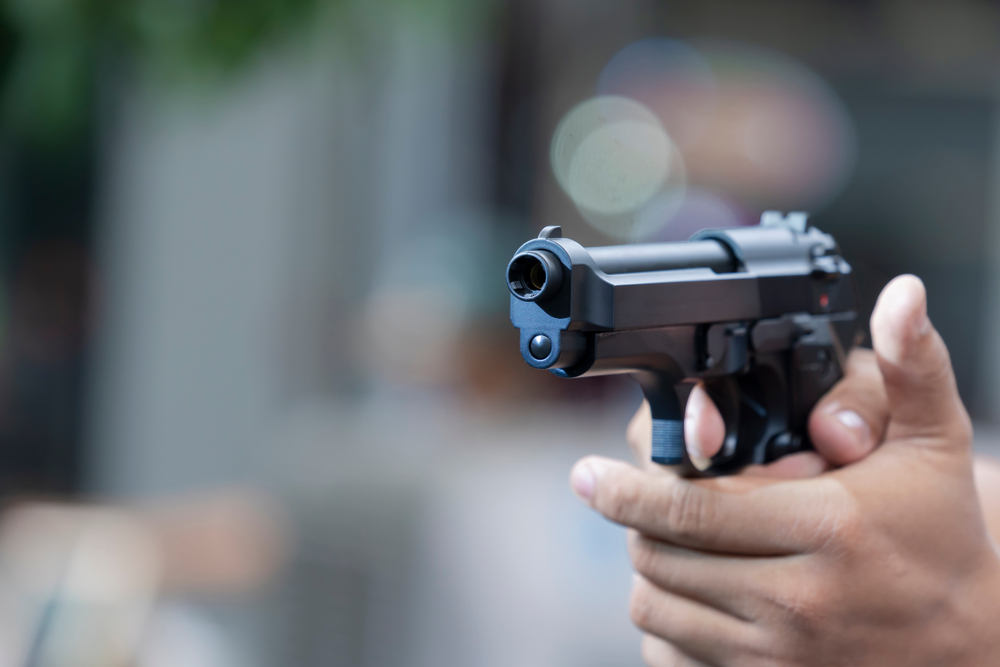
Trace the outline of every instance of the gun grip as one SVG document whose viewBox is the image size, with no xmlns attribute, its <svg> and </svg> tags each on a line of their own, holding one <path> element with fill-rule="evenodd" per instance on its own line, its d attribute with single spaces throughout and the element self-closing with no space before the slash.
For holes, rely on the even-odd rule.
<svg viewBox="0 0 1000 667">
<path fill-rule="evenodd" d="M 651 455 L 653 462 L 664 465 L 682 465 L 686 458 L 683 428 L 684 411 L 676 390 L 677 383 L 681 378 L 664 373 L 652 372 L 638 372 L 631 375 L 638 382 L 651 409 L 652 419 L 652 432 Z"/>
<path fill-rule="evenodd" d="M 683 419 L 659 419 L 653 418 L 652 425 L 651 460 L 657 464 L 666 465 L 679 465 L 684 463 L 686 446 L 684 436 L 684 424 Z"/>
</svg>

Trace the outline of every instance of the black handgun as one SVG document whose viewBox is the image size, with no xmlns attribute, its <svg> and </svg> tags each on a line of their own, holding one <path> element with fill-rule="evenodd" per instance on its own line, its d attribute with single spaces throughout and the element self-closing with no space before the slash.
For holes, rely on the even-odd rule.
<svg viewBox="0 0 1000 667">
<path fill-rule="evenodd" d="M 858 339 L 855 286 L 850 265 L 842 258 L 834 238 L 807 224 L 806 214 L 766 212 L 759 226 L 701 231 L 688 242 L 637 244 L 586 248 L 562 236 L 560 226 L 545 227 L 537 238 L 522 245 L 507 267 L 507 281 L 511 296 L 511 321 L 520 331 L 520 351 L 528 365 L 568 378 L 627 373 L 639 383 L 652 409 L 652 459 L 659 464 L 678 466 L 688 477 L 732 474 L 748 464 L 762 464 L 811 447 L 806 426 L 809 413 L 820 397 L 842 377 L 846 352 Z M 688 456 L 683 433 L 684 404 L 696 381 L 701 381 L 722 415 L 726 427 L 723 448 L 709 460 L 695 460 Z"/>
</svg>

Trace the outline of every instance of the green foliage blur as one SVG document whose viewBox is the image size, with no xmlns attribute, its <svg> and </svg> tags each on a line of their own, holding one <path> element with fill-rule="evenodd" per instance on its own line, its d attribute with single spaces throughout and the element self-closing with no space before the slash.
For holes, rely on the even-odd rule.
<svg viewBox="0 0 1000 667">
<path fill-rule="evenodd" d="M 56 146 L 78 139 L 92 124 L 99 70 L 140 62 L 173 75 L 216 76 L 232 73 L 262 49 L 293 34 L 307 23 L 322 5 L 329 6 L 350 0 L 4 0 L 0 8 L 0 135 Z"/>
</svg>

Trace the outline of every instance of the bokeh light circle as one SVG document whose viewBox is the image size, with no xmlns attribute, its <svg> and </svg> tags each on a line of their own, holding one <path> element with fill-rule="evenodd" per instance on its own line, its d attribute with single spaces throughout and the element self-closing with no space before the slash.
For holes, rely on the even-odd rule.
<svg viewBox="0 0 1000 667">
<path fill-rule="evenodd" d="M 556 129 L 551 147 L 551 164 L 557 180 L 585 219 L 602 232 L 623 240 L 634 239 L 638 213 L 667 191 L 683 190 L 686 173 L 679 153 L 656 115 L 637 101 L 617 96 L 601 96 L 583 102 L 569 112 Z"/>
<path fill-rule="evenodd" d="M 818 210 L 828 204 L 843 188 L 853 170 L 857 149 L 856 133 L 849 113 L 837 94 L 820 76 L 794 59 L 774 51 L 741 43 L 716 41 L 696 44 L 716 76 L 716 105 L 709 128 L 695 144 L 685 147 L 684 155 L 692 181 L 700 186 L 715 189 L 754 205 L 770 208 Z"/>
<path fill-rule="evenodd" d="M 567 177 L 567 192 L 578 205 L 602 214 L 618 214 L 632 211 L 652 198 L 665 183 L 670 170 L 671 152 L 669 139 L 661 127 L 634 121 L 623 121 L 602 126 L 590 133 L 579 145 L 571 161 Z"/>
<path fill-rule="evenodd" d="M 655 116 L 676 148 L 677 160 L 685 169 L 687 184 L 703 191 L 714 191 L 745 209 L 763 208 L 820 210 L 839 194 L 848 181 L 856 162 L 857 140 L 853 122 L 838 95 L 819 75 L 794 59 L 774 51 L 739 42 L 701 41 L 690 44 L 673 39 L 659 37 L 640 40 L 625 46 L 609 60 L 599 75 L 597 90 L 600 96 L 633 99 Z M 666 186 L 643 204 L 629 237 L 657 236 L 656 228 L 677 212 L 679 191 Z M 592 182 L 585 190 L 591 195 L 599 191 Z"/>
<path fill-rule="evenodd" d="M 715 74 L 706 58 L 688 43 L 659 36 L 633 42 L 618 52 L 604 67 L 598 80 L 597 90 L 599 95 L 617 95 L 636 100 L 652 111 L 658 118 L 674 142 L 682 148 L 697 141 L 710 125 L 717 98 Z"/>
<path fill-rule="evenodd" d="M 701 230 L 729 228 L 756 224 L 759 219 L 755 213 L 719 193 L 699 188 L 689 188 L 686 192 L 683 201 L 677 210 L 673 212 L 670 224 L 649 235 L 646 241 L 657 242 L 670 242 L 685 241 Z"/>
</svg>

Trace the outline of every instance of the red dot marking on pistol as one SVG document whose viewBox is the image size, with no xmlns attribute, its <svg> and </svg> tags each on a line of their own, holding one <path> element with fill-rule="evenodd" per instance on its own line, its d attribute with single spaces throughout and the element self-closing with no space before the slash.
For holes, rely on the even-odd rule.
<svg viewBox="0 0 1000 667">
<path fill-rule="evenodd" d="M 824 294 L 820 296 L 819 303 L 822 308 L 827 308 L 829 304 L 829 296 L 826 294 Z"/>
</svg>

